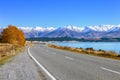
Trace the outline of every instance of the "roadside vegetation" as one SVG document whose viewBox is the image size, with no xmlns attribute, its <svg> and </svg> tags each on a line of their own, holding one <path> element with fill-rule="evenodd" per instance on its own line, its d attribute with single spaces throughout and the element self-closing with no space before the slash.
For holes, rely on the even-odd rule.
<svg viewBox="0 0 120 80">
<path fill-rule="evenodd" d="M 65 50 L 75 52 L 82 54 L 86 54 L 96 56 L 102 57 L 115 59 L 120 60 L 120 55 L 115 53 L 115 52 L 110 51 L 106 51 L 99 49 L 100 50 L 95 50 L 92 48 L 85 48 L 87 49 L 79 48 L 73 48 L 65 46 L 61 46 L 50 44 L 48 44 L 48 46 L 53 48 Z"/>
<path fill-rule="evenodd" d="M 0 36 L 0 65 L 4 64 L 5 60 L 6 60 L 15 55 L 24 49 L 26 41 L 25 42 L 25 38 L 23 32 L 16 27 L 17 26 L 10 25 L 4 29 L 3 30 Z"/>
</svg>

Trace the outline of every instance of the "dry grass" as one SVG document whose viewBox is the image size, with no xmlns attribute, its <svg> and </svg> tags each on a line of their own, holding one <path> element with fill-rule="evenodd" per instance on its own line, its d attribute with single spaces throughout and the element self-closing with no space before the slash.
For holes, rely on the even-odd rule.
<svg viewBox="0 0 120 80">
<path fill-rule="evenodd" d="M 3 43 L 5 44 L 1 43 L 0 43 L 0 60 L 2 57 L 6 57 L 5 56 L 14 54 L 14 47 L 10 44 L 5 43 L 7 44 Z"/>
<path fill-rule="evenodd" d="M 120 60 L 120 55 L 116 54 L 115 52 L 109 51 L 99 50 L 95 50 L 92 48 L 85 48 L 87 49 L 79 48 L 73 48 L 65 46 L 60 46 L 56 45 L 48 44 L 49 47 L 60 49 L 69 51 L 76 52 L 78 53 L 91 55 L 96 56 L 107 58 L 110 58 Z"/>
<path fill-rule="evenodd" d="M 20 52 L 24 50 L 24 47 L 14 47 L 13 45 L 5 43 L 3 44 L 4 43 L 0 43 L 0 65 L 2 65 L 10 58 L 16 55 Z"/>
</svg>

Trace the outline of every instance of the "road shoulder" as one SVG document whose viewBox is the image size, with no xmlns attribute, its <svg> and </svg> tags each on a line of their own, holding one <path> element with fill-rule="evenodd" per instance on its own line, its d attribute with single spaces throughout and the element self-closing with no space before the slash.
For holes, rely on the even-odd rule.
<svg viewBox="0 0 120 80">
<path fill-rule="evenodd" d="M 30 60 L 30 58 L 26 51 L 24 52 L 23 52 L 10 59 L 8 62 L 1 67 L 0 68 L 0 80 L 45 80 L 45 78 L 41 71 L 40 70 L 37 66 L 33 61 L 31 58 Z"/>
</svg>

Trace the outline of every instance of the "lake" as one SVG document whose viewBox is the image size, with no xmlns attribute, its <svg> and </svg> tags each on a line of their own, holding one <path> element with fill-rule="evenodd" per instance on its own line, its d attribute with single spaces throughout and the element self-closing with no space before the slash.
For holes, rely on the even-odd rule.
<svg viewBox="0 0 120 80">
<path fill-rule="evenodd" d="M 96 50 L 100 49 L 108 51 L 113 51 L 119 54 L 120 54 L 120 42 L 77 42 L 73 41 L 69 42 L 65 41 L 66 42 L 52 42 L 52 44 L 54 44 L 62 46 L 66 46 L 78 48 L 82 47 L 83 48 L 88 48 L 92 47 L 93 48 Z"/>
</svg>

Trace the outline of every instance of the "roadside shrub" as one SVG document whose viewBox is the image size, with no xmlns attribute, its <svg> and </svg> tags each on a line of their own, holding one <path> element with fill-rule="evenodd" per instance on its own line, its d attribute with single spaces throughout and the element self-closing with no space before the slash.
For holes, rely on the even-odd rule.
<svg viewBox="0 0 120 80">
<path fill-rule="evenodd" d="M 101 49 L 97 50 L 100 51 L 104 51 Z"/>
<path fill-rule="evenodd" d="M 86 48 L 86 50 L 94 50 L 91 46 L 90 48 Z"/>
<path fill-rule="evenodd" d="M 118 54 L 118 57 L 120 57 L 120 54 Z"/>
<path fill-rule="evenodd" d="M 4 43 L 9 43 L 14 45 L 15 46 L 23 46 L 25 43 L 25 38 L 23 32 L 16 27 L 17 26 L 9 25 L 7 28 L 3 29 L 1 36 L 1 42 Z"/>
</svg>

